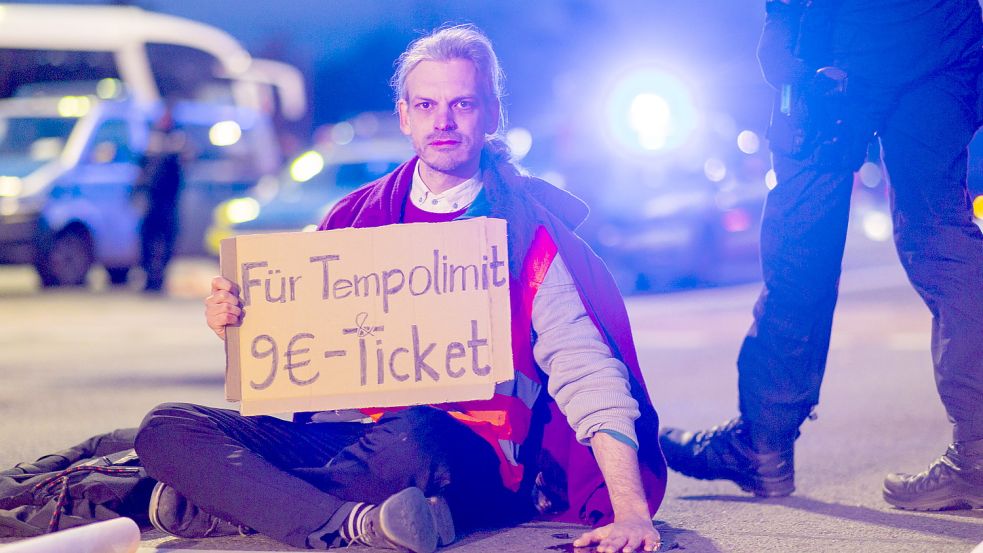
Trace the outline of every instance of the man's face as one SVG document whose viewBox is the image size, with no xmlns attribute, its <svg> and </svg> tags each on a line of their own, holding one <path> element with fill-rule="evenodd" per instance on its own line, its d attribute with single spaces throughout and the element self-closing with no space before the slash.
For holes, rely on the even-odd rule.
<svg viewBox="0 0 983 553">
<path fill-rule="evenodd" d="M 406 76 L 406 98 L 397 102 L 401 131 L 411 138 L 414 149 L 423 162 L 423 175 L 426 181 L 427 170 L 462 180 L 469 178 L 477 171 L 485 134 L 494 132 L 497 128 L 499 107 L 496 100 L 487 98 L 482 92 L 473 63 L 462 59 L 454 59 L 447 61 L 422 61 Z"/>
</svg>

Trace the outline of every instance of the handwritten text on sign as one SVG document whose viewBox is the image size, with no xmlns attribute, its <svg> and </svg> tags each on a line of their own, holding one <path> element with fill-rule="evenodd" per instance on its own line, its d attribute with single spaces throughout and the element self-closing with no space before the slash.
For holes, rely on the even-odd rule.
<svg viewBox="0 0 983 553">
<path fill-rule="evenodd" d="M 376 407 L 490 398 L 495 382 L 512 379 L 507 257 L 504 220 L 480 218 L 450 223 L 398 225 L 367 229 L 346 229 L 328 232 L 241 236 L 222 242 L 222 273 L 239 285 L 245 313 L 241 327 L 229 329 L 227 342 L 228 364 L 226 387 L 229 399 L 240 400 L 243 414 L 358 407 Z"/>
</svg>

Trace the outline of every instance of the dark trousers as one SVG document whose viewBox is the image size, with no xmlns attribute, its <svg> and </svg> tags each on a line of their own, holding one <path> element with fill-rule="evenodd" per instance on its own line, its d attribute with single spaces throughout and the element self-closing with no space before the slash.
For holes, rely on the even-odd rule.
<svg viewBox="0 0 983 553">
<path fill-rule="evenodd" d="M 983 439 L 983 282 L 983 235 L 973 222 L 967 187 L 967 146 L 977 128 L 975 74 L 942 74 L 902 91 L 872 91 L 860 96 L 853 115 L 865 119 L 879 135 L 883 160 L 890 176 L 895 245 L 906 274 L 932 314 L 931 348 L 938 390 L 954 429 L 955 441 Z M 848 221 L 854 166 L 817 164 L 818 153 L 807 160 L 772 154 L 778 184 L 767 197 L 761 233 L 761 259 L 765 284 L 754 309 L 754 319 L 738 358 L 740 409 L 759 445 L 774 447 L 793 441 L 799 426 L 817 403 L 827 356 Z"/>
<path fill-rule="evenodd" d="M 374 424 L 350 423 L 298 423 L 267 416 L 245 417 L 234 411 L 188 404 L 172 403 L 160 405 L 145 417 L 136 440 L 136 449 L 149 475 L 174 487 L 204 511 L 252 529 L 296 547 L 324 548 L 338 543 L 337 531 L 356 502 L 380 503 L 392 494 L 413 485 L 429 496 L 441 494 L 448 500 L 456 525 L 463 528 L 507 523 L 522 515 L 524 502 L 504 488 L 499 472 L 497 456 L 489 444 L 445 412 L 429 407 L 415 407 L 388 414 Z"/>
<path fill-rule="evenodd" d="M 146 275 L 145 289 L 153 291 L 161 290 L 165 281 L 166 269 L 173 255 L 178 231 L 177 222 L 173 214 L 148 214 L 141 224 L 141 266 L 144 270 Z"/>
</svg>

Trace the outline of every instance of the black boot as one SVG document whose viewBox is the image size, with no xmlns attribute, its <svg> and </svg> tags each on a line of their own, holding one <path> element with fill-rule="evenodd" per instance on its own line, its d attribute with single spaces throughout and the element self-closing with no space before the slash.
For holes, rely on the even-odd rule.
<svg viewBox="0 0 983 553">
<path fill-rule="evenodd" d="M 794 492 L 794 470 L 792 441 L 785 449 L 766 451 L 752 447 L 745 423 L 738 417 L 723 425 L 695 433 L 667 427 L 661 431 L 659 440 L 669 467 L 687 476 L 707 480 L 723 479 L 732 481 L 744 490 L 761 497 L 773 497 L 786 496 Z"/>
<path fill-rule="evenodd" d="M 949 446 L 946 453 L 932 463 L 927 470 L 916 475 L 901 473 L 892 473 L 885 478 L 883 489 L 883 497 L 889 504 L 902 509 L 924 511 L 983 508 L 983 439 L 970 442 L 957 442 Z"/>
</svg>

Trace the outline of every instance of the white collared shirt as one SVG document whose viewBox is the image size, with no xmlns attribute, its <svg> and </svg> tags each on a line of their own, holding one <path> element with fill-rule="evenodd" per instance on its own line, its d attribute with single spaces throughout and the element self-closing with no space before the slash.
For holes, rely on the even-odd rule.
<svg viewBox="0 0 983 553">
<path fill-rule="evenodd" d="M 418 161 L 413 176 L 410 197 L 415 206 L 424 211 L 432 213 L 451 213 L 468 207 L 474 200 L 482 188 L 479 171 L 475 173 L 472 177 L 448 190 L 438 194 L 433 193 L 424 182 L 420 173 L 420 167 L 423 163 Z"/>
</svg>

